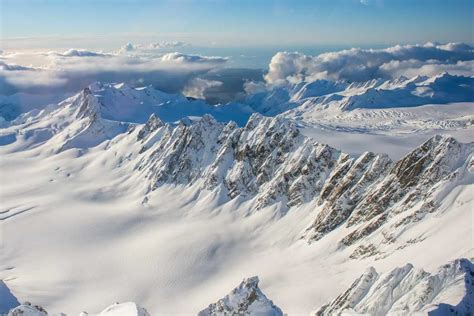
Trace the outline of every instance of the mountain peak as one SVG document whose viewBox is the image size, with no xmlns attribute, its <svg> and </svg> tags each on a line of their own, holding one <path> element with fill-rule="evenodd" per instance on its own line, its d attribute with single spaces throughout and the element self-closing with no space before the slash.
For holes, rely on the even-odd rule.
<svg viewBox="0 0 474 316">
<path fill-rule="evenodd" d="M 257 125 L 258 125 L 261 120 L 265 118 L 264 117 L 262 114 L 256 112 L 252 114 L 248 120 L 246 125 L 245 128 L 248 129 L 252 129 Z"/>
<path fill-rule="evenodd" d="M 164 125 L 164 124 L 153 112 L 143 127 L 139 132 L 137 135 L 137 140 L 141 140 L 148 136 L 151 133 L 156 130 L 160 127 Z"/>
<path fill-rule="evenodd" d="M 86 86 L 80 93 L 76 95 L 74 100 L 71 105 L 73 108 L 77 108 L 77 111 L 75 113 L 75 117 L 80 119 L 85 118 L 90 118 L 92 122 L 101 116 L 100 109 L 100 105 L 98 100 L 93 94 L 90 88 Z"/>
<path fill-rule="evenodd" d="M 218 315 L 259 315 L 278 316 L 283 315 L 282 311 L 270 300 L 263 293 L 258 286 L 259 281 L 258 277 L 254 276 L 244 280 L 226 296 L 215 303 L 211 304 L 205 309 L 198 314 L 199 316 Z"/>
</svg>

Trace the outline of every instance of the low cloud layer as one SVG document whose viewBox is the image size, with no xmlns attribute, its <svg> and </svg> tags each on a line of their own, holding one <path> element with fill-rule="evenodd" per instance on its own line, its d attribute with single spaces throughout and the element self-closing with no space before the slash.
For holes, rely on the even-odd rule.
<svg viewBox="0 0 474 316">
<path fill-rule="evenodd" d="M 313 81 L 317 79 L 356 81 L 364 81 L 377 78 L 388 79 L 404 76 L 411 77 L 418 75 L 434 75 L 445 71 L 455 74 L 473 76 L 474 56 L 474 49 L 470 45 L 459 43 L 452 43 L 444 45 L 428 43 L 424 45 L 399 45 L 385 49 L 353 49 L 336 52 L 325 53 L 314 57 L 298 53 L 280 52 L 274 55 L 269 65 L 269 71 L 265 77 L 266 83 L 270 85 L 282 85 Z"/>
<path fill-rule="evenodd" d="M 161 90 L 174 93 L 179 92 L 194 79 L 212 70 L 220 68 L 226 63 L 227 59 L 222 57 L 210 57 L 177 53 L 123 55 L 72 49 L 65 52 L 49 52 L 31 53 L 25 57 L 18 53 L 6 55 L 0 55 L 0 94 L 12 94 L 18 92 L 41 93 L 50 93 L 56 91 L 75 91 L 95 81 L 112 82 L 124 82 L 134 85 L 152 85 Z M 33 60 L 40 57 L 44 64 L 36 67 L 14 64 L 16 60 Z M 135 48 L 131 45 L 127 46 L 132 52 Z"/>
<path fill-rule="evenodd" d="M 199 99 L 205 99 L 205 93 L 208 89 L 222 86 L 223 82 L 215 80 L 210 80 L 199 78 L 195 78 L 191 80 L 190 80 L 188 84 L 184 87 L 183 92 L 184 96 L 191 97 Z"/>
<path fill-rule="evenodd" d="M 95 81 L 110 82 L 125 82 L 132 86 L 152 85 L 156 88 L 171 93 L 182 92 L 186 95 L 218 102 L 227 102 L 244 91 L 248 94 L 264 91 L 270 87 L 312 81 L 318 79 L 354 81 L 364 81 L 376 78 L 389 79 L 402 76 L 411 77 L 418 75 L 435 75 L 442 72 L 472 77 L 474 64 L 474 48 L 466 44 L 454 43 L 444 45 L 434 44 L 396 46 L 384 49 L 353 49 L 321 54 L 317 56 L 309 56 L 299 53 L 280 52 L 273 56 L 269 65 L 269 69 L 262 82 L 261 75 L 242 69 L 224 69 L 228 58 L 193 55 L 167 51 L 161 48 L 171 48 L 187 45 L 180 42 L 162 42 L 145 45 L 126 44 L 119 51 L 112 53 L 74 49 L 61 52 L 3 52 L 0 56 L 0 94 L 13 94 L 19 92 L 47 94 L 58 92 L 75 92 Z"/>
</svg>

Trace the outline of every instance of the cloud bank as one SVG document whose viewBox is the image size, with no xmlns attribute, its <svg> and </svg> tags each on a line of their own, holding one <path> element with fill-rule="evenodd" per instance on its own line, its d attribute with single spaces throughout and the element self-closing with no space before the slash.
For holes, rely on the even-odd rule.
<svg viewBox="0 0 474 316">
<path fill-rule="evenodd" d="M 18 54 L 0 55 L 0 94 L 11 94 L 19 92 L 38 93 L 51 93 L 55 91 L 76 91 L 95 81 L 112 82 L 125 82 L 132 85 L 152 85 L 161 90 L 174 93 L 179 92 L 194 79 L 214 69 L 219 69 L 226 63 L 227 59 L 222 57 L 212 57 L 174 53 L 169 53 L 149 55 L 136 55 L 109 54 L 84 50 L 71 49 L 65 52 L 41 52 L 28 57 L 32 59 L 41 57 L 46 61 L 43 66 L 39 67 L 20 65 L 15 65 L 12 61 L 18 58 Z M 134 46 L 126 44 L 125 49 L 134 50 Z"/>
<path fill-rule="evenodd" d="M 163 47 L 170 48 L 187 45 L 180 42 L 162 42 L 146 45 L 136 45 L 129 43 L 116 52 L 108 53 L 76 49 L 70 49 L 64 52 L 6 53 L 0 54 L 0 94 L 13 94 L 19 92 L 43 94 L 75 92 L 95 81 L 112 82 L 124 82 L 132 86 L 152 85 L 156 88 L 172 94 L 182 92 L 186 95 L 221 102 L 230 100 L 243 91 L 247 94 L 255 94 L 275 86 L 311 82 L 317 79 L 353 81 L 359 82 L 377 78 L 390 79 L 402 76 L 411 77 L 419 75 L 434 75 L 444 72 L 458 75 L 473 76 L 474 60 L 474 48 L 466 44 L 458 43 L 393 46 L 385 49 L 353 49 L 310 56 L 295 52 L 281 52 L 273 55 L 263 82 L 260 76 L 256 76 L 242 70 L 224 72 L 227 58 L 186 54 L 161 50 Z"/>
<path fill-rule="evenodd" d="M 390 79 L 402 76 L 412 77 L 416 75 L 434 75 L 445 71 L 454 74 L 472 76 L 474 63 L 474 48 L 464 43 L 452 43 L 444 45 L 428 43 L 424 45 L 399 45 L 383 49 L 362 49 L 356 48 L 336 52 L 324 53 L 314 57 L 295 52 L 280 52 L 274 55 L 269 65 L 269 70 L 265 77 L 266 83 L 270 85 L 282 85 L 313 81 L 317 79 L 354 81 L 359 82 L 377 78 Z"/>
</svg>

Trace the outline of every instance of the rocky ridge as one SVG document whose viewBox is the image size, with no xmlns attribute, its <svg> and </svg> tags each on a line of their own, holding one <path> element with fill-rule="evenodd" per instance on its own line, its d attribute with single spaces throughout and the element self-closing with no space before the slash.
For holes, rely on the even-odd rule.
<svg viewBox="0 0 474 316">
<path fill-rule="evenodd" d="M 274 305 L 272 301 L 268 299 L 258 286 L 259 281 L 258 277 L 250 277 L 252 278 L 245 279 L 234 289 L 226 296 L 215 303 L 210 304 L 207 308 L 198 313 L 199 316 L 240 315 L 251 315 L 274 316 L 282 316 L 283 314 L 280 308 Z"/>
<path fill-rule="evenodd" d="M 199 121 L 190 123 L 183 121 L 175 127 L 168 124 L 158 124 L 154 130 L 149 132 L 148 122 L 138 133 L 149 133 L 141 142 L 153 139 L 153 144 L 147 143 L 147 149 L 139 159 L 138 169 L 143 170 L 150 182 L 150 191 L 165 183 L 188 185 L 196 183 L 209 190 L 224 190 L 229 199 L 237 198 L 254 199 L 256 210 L 278 202 L 284 209 L 310 202 L 318 210 L 314 221 L 303 234 L 309 242 L 317 241 L 343 224 L 351 230 L 340 242 L 342 246 L 349 246 L 378 230 L 392 217 L 405 214 L 398 222 L 392 223 L 390 232 L 384 232 L 385 243 L 390 243 L 409 225 L 421 220 L 428 214 L 436 211 L 445 192 L 444 187 L 456 185 L 472 173 L 474 143 L 463 144 L 448 136 L 435 136 L 396 162 L 392 162 L 387 155 L 367 152 L 358 157 L 352 157 L 326 145 L 318 143 L 302 135 L 294 124 L 280 117 L 270 118 L 254 113 L 242 129 L 232 122 L 225 125 L 217 122 L 210 116 L 205 116 Z"/>
<path fill-rule="evenodd" d="M 419 313 L 434 315 L 471 315 L 474 311 L 474 265 L 467 259 L 458 259 L 440 267 L 433 273 L 429 273 L 410 264 L 396 268 L 387 273 L 380 274 L 372 267 L 368 268 L 348 289 L 332 301 L 322 307 L 312 315 L 318 316 L 329 315 L 340 315 L 344 313 L 354 314 L 383 315 L 403 315 Z M 444 294 L 450 291 L 458 291 L 465 294 L 460 302 L 452 302 L 448 304 L 444 300 Z"/>
</svg>

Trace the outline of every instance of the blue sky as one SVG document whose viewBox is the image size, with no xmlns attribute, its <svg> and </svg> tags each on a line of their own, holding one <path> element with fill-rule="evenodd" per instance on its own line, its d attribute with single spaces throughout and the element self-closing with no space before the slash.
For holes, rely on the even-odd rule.
<svg viewBox="0 0 474 316">
<path fill-rule="evenodd" d="M 473 42 L 473 27 L 474 1 L 470 0 L 187 0 L 150 1 L 145 0 L 0 0 L 1 34 L 4 44 L 10 48 L 17 43 L 28 46 L 28 42 L 21 42 L 21 38 L 40 38 L 41 45 L 55 47 L 60 42 L 67 46 L 71 42 L 82 47 L 95 47 L 101 44 L 104 49 L 126 42 L 143 42 L 167 40 L 185 41 L 194 45 L 224 47 L 247 46 L 341 45 L 360 45 L 406 43 L 422 43 L 430 41 L 449 42 Z M 30 45 L 40 45 L 33 40 L 29 40 Z"/>
</svg>

